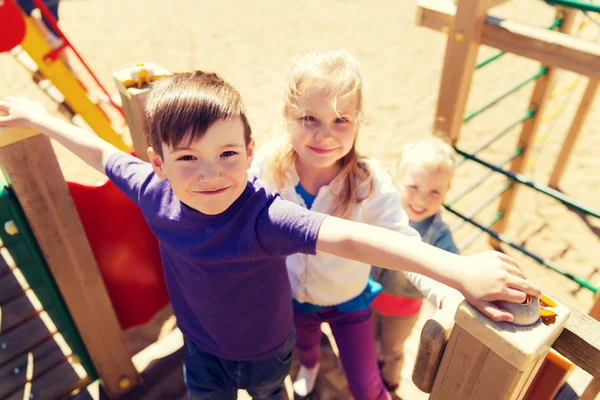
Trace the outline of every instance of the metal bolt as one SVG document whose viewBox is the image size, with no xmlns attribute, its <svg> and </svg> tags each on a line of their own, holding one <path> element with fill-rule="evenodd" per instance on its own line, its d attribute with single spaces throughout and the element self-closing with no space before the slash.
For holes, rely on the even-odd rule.
<svg viewBox="0 0 600 400">
<path fill-rule="evenodd" d="M 0 350 L 7 350 L 8 347 L 6 343 L 1 343 L 0 346 Z"/>
<path fill-rule="evenodd" d="M 11 221 L 7 221 L 4 225 L 4 229 L 6 232 L 7 233 L 12 236 L 16 235 L 18 233 L 18 229 L 14 222 L 15 221 L 9 220 Z"/>
<path fill-rule="evenodd" d="M 120 388 L 124 390 L 125 390 L 129 389 L 132 385 L 132 383 L 130 379 L 126 377 L 121 377 L 118 383 Z"/>
<path fill-rule="evenodd" d="M 458 42 L 463 42 L 465 39 L 465 34 L 462 32 L 457 32 L 455 35 L 455 41 Z"/>
<path fill-rule="evenodd" d="M 29 398 L 30 400 L 34 399 L 35 396 L 34 393 L 30 393 Z"/>
<path fill-rule="evenodd" d="M 442 28 L 442 32 L 445 34 L 449 34 L 450 30 L 450 27 L 448 26 L 443 26 Z"/>
<path fill-rule="evenodd" d="M 16 375 L 20 374 L 20 368 L 16 367 L 15 367 L 12 372 L 14 374 L 12 375 Z"/>
</svg>

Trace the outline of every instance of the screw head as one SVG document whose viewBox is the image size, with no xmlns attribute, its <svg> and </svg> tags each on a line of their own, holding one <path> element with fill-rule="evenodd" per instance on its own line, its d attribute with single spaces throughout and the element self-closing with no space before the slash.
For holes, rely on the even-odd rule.
<svg viewBox="0 0 600 400">
<path fill-rule="evenodd" d="M 118 382 L 120 388 L 124 390 L 125 390 L 129 389 L 132 385 L 132 383 L 130 379 L 126 377 L 122 377 L 121 379 L 120 377 L 119 384 Z"/>
<path fill-rule="evenodd" d="M 10 221 L 5 222 L 4 227 L 4 231 L 5 229 L 6 233 L 12 236 L 16 235 L 18 233 L 18 229 L 14 222 L 15 221 L 10 220 Z"/>
<path fill-rule="evenodd" d="M 20 374 L 20 368 L 16 367 L 15 367 L 12 372 L 14 374 L 12 375 L 16 375 Z"/>
<path fill-rule="evenodd" d="M 0 343 L 0 350 L 6 350 L 8 347 L 6 343 Z"/>
</svg>

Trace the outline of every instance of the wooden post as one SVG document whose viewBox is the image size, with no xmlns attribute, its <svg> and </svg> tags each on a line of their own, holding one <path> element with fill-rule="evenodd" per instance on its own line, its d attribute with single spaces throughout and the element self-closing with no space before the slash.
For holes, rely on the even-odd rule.
<svg viewBox="0 0 600 400">
<path fill-rule="evenodd" d="M 542 363 L 533 380 L 528 388 L 524 398 L 526 400 L 553 400 L 567 379 L 574 366 L 572 362 L 553 349 L 550 349 L 545 359 Z"/>
<path fill-rule="evenodd" d="M 76 210 L 49 139 L 30 130 L 11 129 L 1 132 L 0 162 L 10 186 L 16 195 L 52 274 L 70 312 L 107 393 L 112 397 L 118 397 L 140 382 L 140 378 L 125 347 L 117 318 Z"/>
<path fill-rule="evenodd" d="M 456 15 L 452 26 L 447 28 L 448 32 L 448 38 L 434 124 L 434 133 L 443 135 L 454 143 L 458 139 L 463 120 L 467 99 L 476 65 L 482 30 L 485 23 L 487 10 L 492 6 L 492 0 L 458 0 Z"/>
<path fill-rule="evenodd" d="M 589 112 L 598 88 L 599 81 L 591 79 L 590 80 L 582 97 L 579 107 L 566 137 L 551 175 L 548 185 L 554 188 L 558 188 L 560 180 L 573 148 L 576 142 L 582 126 Z"/>
<path fill-rule="evenodd" d="M 135 80 L 131 77 L 131 68 L 116 71 L 113 75 L 114 81 L 120 95 L 123 108 L 135 151 L 135 155 L 144 161 L 148 161 L 147 150 L 148 146 L 147 135 L 148 131 L 145 121 L 144 114 L 145 102 L 148 94 L 149 86 L 145 84 L 138 88 L 137 86 L 131 86 Z M 170 74 L 167 70 L 153 63 L 145 63 L 144 66 L 153 71 L 154 77 Z"/>
<path fill-rule="evenodd" d="M 523 149 L 521 154 L 512 161 L 509 170 L 515 173 L 521 173 L 526 164 L 528 157 L 534 146 L 531 145 L 542 119 L 545 104 L 551 92 L 553 82 L 558 69 L 549 65 L 547 73 L 537 79 L 530 101 L 528 109 L 535 110 L 535 114 L 523 123 L 521 132 L 517 146 Z M 517 189 L 519 185 L 515 184 L 505 191 L 500 200 L 499 211 L 502 215 L 501 219 L 492 225 L 491 229 L 500 233 L 504 231 L 512 209 Z M 564 18 L 560 29 L 564 32 L 570 32 L 574 25 L 577 13 L 575 9 L 558 8 L 556 16 Z M 498 249 L 500 245 L 498 240 L 491 237 L 489 242 L 494 248 Z"/>
<path fill-rule="evenodd" d="M 540 321 L 530 326 L 516 326 L 510 323 L 497 323 L 486 317 L 464 301 L 456 312 L 455 324 L 441 362 L 429 400 L 448 399 L 460 400 L 467 399 L 505 400 L 521 399 L 552 344 L 562 331 L 570 312 L 568 308 L 560 304 L 552 310 L 558 314 L 554 324 L 547 326 Z"/>
<path fill-rule="evenodd" d="M 600 379 L 593 379 L 588 385 L 584 392 L 580 398 L 580 400 L 592 400 L 596 399 L 596 397 L 600 392 Z M 600 322 L 600 295 L 597 295 L 594 303 L 592 307 L 589 312 L 589 315 Z"/>
<path fill-rule="evenodd" d="M 595 301 L 590 310 L 589 313 L 590 316 L 599 321 L 600 321 L 600 294 L 599 294 L 595 296 Z"/>
<path fill-rule="evenodd" d="M 584 391 L 579 399 L 580 400 L 597 400 L 597 397 L 600 392 L 600 380 L 596 379 L 592 379 L 585 390 Z"/>
</svg>

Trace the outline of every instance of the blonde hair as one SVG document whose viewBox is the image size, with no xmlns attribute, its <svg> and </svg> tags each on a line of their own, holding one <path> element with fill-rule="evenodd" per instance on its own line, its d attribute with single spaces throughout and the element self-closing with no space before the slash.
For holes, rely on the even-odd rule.
<svg viewBox="0 0 600 400">
<path fill-rule="evenodd" d="M 353 100 L 356 107 L 356 126 L 357 132 L 362 120 L 362 79 L 360 74 L 358 62 L 344 49 L 332 51 L 315 51 L 304 54 L 295 60 L 285 85 L 283 98 L 282 113 L 285 122 L 284 127 L 288 132 L 294 127 L 289 122 L 291 112 L 298 107 L 298 101 L 308 88 L 318 86 L 327 88 L 332 107 L 337 111 L 337 103 L 340 98 Z M 340 172 L 332 183 L 340 183 L 342 188 L 335 196 L 336 207 L 332 215 L 342 218 L 350 218 L 356 206 L 371 195 L 373 191 L 373 178 L 366 164 L 366 159 L 358 153 L 355 146 L 356 138 L 350 151 L 340 160 L 341 166 Z M 291 184 L 287 178 L 286 173 L 297 159 L 297 155 L 289 139 L 280 150 L 267 169 L 267 178 L 275 182 L 280 191 L 284 192 Z"/>
<path fill-rule="evenodd" d="M 448 174 L 452 177 L 456 168 L 455 153 L 451 145 L 441 138 L 432 135 L 407 143 L 402 147 L 397 167 L 399 175 L 407 163 L 422 166 L 428 169 L 433 169 L 441 173 L 443 172 Z"/>
</svg>

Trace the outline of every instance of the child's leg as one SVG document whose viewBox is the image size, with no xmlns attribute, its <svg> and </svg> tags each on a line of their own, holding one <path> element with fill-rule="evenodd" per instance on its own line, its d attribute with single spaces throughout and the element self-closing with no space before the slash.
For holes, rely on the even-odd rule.
<svg viewBox="0 0 600 400">
<path fill-rule="evenodd" d="M 185 383 L 188 389 L 188 398 L 191 400 L 235 400 L 237 396 L 237 387 L 234 386 L 233 376 L 234 362 L 225 360 L 200 351 L 190 341 L 186 340 L 186 352 L 184 362 L 184 377 Z"/>
<path fill-rule="evenodd" d="M 300 363 L 307 368 L 312 368 L 316 366 L 319 360 L 321 332 L 320 326 L 322 321 L 319 314 L 311 313 L 303 313 L 295 311 L 294 314 L 294 319 L 296 331 L 296 354 Z"/>
<path fill-rule="evenodd" d="M 381 371 L 382 377 L 389 386 L 394 386 L 400 383 L 402 369 L 404 361 L 404 345 L 418 319 L 418 315 L 410 317 L 402 317 L 384 316 L 382 315 L 380 319 L 381 338 L 382 350 L 384 360 L 384 364 Z"/>
<path fill-rule="evenodd" d="M 371 308 L 371 318 L 372 322 L 375 341 L 376 358 L 379 366 L 384 362 L 383 361 L 381 349 L 380 330 L 380 315 L 375 309 Z"/>
<path fill-rule="evenodd" d="M 295 311 L 294 315 L 297 338 L 296 343 L 296 352 L 300 365 L 293 384 L 295 397 L 300 398 L 304 398 L 312 393 L 315 385 L 319 369 L 320 340 L 322 335 L 320 327 L 322 320 L 320 313 L 316 314 L 312 313 L 303 313 Z"/>
<path fill-rule="evenodd" d="M 340 357 L 348 382 L 351 393 L 355 399 L 392 399 L 383 383 L 378 369 L 375 351 L 373 329 L 370 308 L 358 312 L 342 313 L 336 311 L 329 314 L 327 320 L 330 324 L 337 345 L 339 349 Z"/>
<path fill-rule="evenodd" d="M 261 399 L 283 400 L 285 396 L 284 380 L 289 373 L 291 365 L 293 351 L 295 343 L 295 335 L 293 332 L 283 349 L 275 356 L 265 360 L 247 362 L 248 370 L 243 371 L 249 383 L 242 382 L 242 388 L 245 388 L 250 396 L 254 399 Z"/>
</svg>

